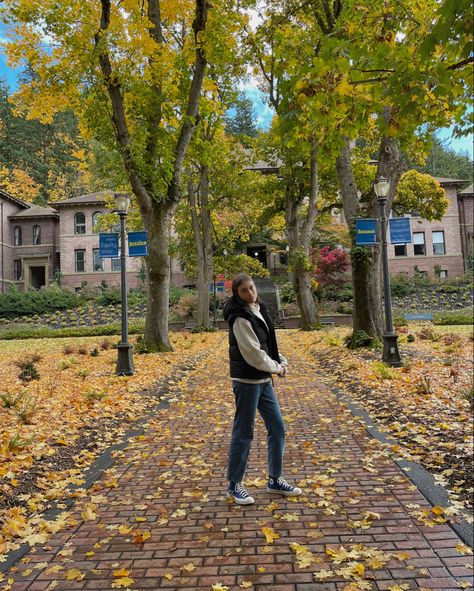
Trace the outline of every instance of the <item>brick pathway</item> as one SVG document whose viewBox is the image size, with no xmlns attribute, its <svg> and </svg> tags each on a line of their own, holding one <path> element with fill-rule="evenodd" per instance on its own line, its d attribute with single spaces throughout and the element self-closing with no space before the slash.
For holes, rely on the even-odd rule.
<svg viewBox="0 0 474 591">
<path fill-rule="evenodd" d="M 11 591 L 82 590 L 96 591 L 123 588 L 132 590 L 209 591 L 218 582 L 232 591 L 246 588 L 257 591 L 308 591 L 416 589 L 452 591 L 469 587 L 472 570 L 465 567 L 473 560 L 454 549 L 460 540 L 447 525 L 426 528 L 410 515 L 414 505 L 429 509 L 427 502 L 334 395 L 312 375 L 310 365 L 296 355 L 290 356 L 291 377 L 275 382 L 287 425 L 286 478 L 304 487 L 304 497 L 296 502 L 265 493 L 266 459 L 265 430 L 258 420 L 246 482 L 256 501 L 254 506 L 240 507 L 225 501 L 225 465 L 233 405 L 223 343 L 221 360 L 213 361 L 194 374 L 193 383 L 176 385 L 184 391 L 148 425 L 144 436 L 139 437 L 117 457 L 115 466 L 91 492 L 97 495 L 97 519 L 83 522 L 79 514 L 76 527 L 55 534 L 44 548 L 33 549 L 11 572 Z M 341 548 L 358 552 L 354 562 L 365 565 L 364 586 L 340 575 L 320 580 L 312 573 L 349 568 L 347 560 L 334 565 L 325 550 Z M 292 542 L 307 547 L 312 565 L 300 569 Z M 348 522 L 364 520 L 364 510 L 379 514 L 367 529 L 350 529 Z M 376 567 L 372 548 L 386 553 L 405 552 Z M 268 544 L 261 528 L 268 527 L 281 536 Z M 133 543 L 136 530 L 151 532 L 145 543 Z M 120 569 L 129 569 L 133 583 L 113 574 Z M 113 476 L 118 480 L 114 488 L 104 486 Z"/>
</svg>

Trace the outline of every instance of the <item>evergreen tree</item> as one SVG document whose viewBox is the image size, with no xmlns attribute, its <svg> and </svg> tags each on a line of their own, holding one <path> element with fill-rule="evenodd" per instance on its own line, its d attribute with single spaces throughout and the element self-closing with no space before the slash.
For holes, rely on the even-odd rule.
<svg viewBox="0 0 474 591">
<path fill-rule="evenodd" d="M 73 113 L 69 111 L 56 114 L 51 123 L 42 123 L 33 119 L 28 119 L 16 113 L 9 99 L 9 89 L 5 80 L 0 78 L 0 168 L 9 172 L 21 171 L 30 177 L 40 188 L 38 195 L 34 200 L 37 204 L 44 204 L 55 195 L 59 198 L 68 198 L 83 190 L 80 180 L 78 152 L 85 147 L 78 130 L 77 121 Z M 21 74 L 21 81 L 32 76 L 27 69 Z"/>
<path fill-rule="evenodd" d="M 239 137 L 245 142 L 245 137 L 256 137 L 258 134 L 258 130 L 256 124 L 256 119 L 254 114 L 252 101 L 243 95 L 240 95 L 236 101 L 234 107 L 236 111 L 234 115 L 225 117 L 226 129 L 227 133 Z"/>
<path fill-rule="evenodd" d="M 423 172 L 426 172 L 435 177 L 443 177 L 460 179 L 464 179 L 468 182 L 472 182 L 473 169 L 472 168 L 473 164 L 467 152 L 459 153 L 451 148 L 446 140 L 442 140 L 434 135 L 432 141 L 432 146 L 425 166 L 419 169 Z"/>
</svg>

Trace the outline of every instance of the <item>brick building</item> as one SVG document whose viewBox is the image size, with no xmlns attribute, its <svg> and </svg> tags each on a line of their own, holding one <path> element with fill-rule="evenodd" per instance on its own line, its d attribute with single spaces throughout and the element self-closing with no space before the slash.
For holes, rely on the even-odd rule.
<svg viewBox="0 0 474 591">
<path fill-rule="evenodd" d="M 438 276 L 442 278 L 452 277 L 464 274 L 468 251 L 463 246 L 463 232 L 467 231 L 466 217 L 461 217 L 471 214 L 470 221 L 470 235 L 472 244 L 472 210 L 473 198 L 471 185 L 471 193 L 464 194 L 460 189 L 467 181 L 458 179 L 442 178 L 436 178 L 444 190 L 449 201 L 449 205 L 445 214 L 441 220 L 430 222 L 414 214 L 404 217 L 409 217 L 412 237 L 412 243 L 405 245 L 389 245 L 390 274 L 403 273 L 412 274 L 417 271 L 432 277 Z"/>
<path fill-rule="evenodd" d="M 16 285 L 18 289 L 40 288 L 51 283 L 55 277 L 61 277 L 61 285 L 77 290 L 86 284 L 90 286 L 98 286 L 104 281 L 111 286 L 120 284 L 120 259 L 98 258 L 99 237 L 95 227 L 98 215 L 111 212 L 106 207 L 103 193 L 84 195 L 60 202 L 53 203 L 54 207 L 42 207 L 19 200 L 0 190 L 0 293 L 8 291 L 11 285 Z M 130 287 L 136 286 L 139 282 L 137 274 L 141 267 L 141 258 L 127 258 L 127 279 Z"/>
<path fill-rule="evenodd" d="M 0 292 L 6 292 L 13 283 L 20 289 L 39 288 L 52 282 L 56 276 L 61 276 L 61 284 L 72 289 L 80 289 L 83 285 L 96 286 L 104 282 L 112 286 L 120 284 L 120 259 L 98 258 L 99 240 L 95 222 L 101 214 L 111 212 L 105 205 L 105 193 L 94 193 L 51 204 L 54 207 L 42 207 L 21 201 L 0 190 Z M 473 185 L 461 190 L 466 181 L 457 179 L 437 178 L 449 198 L 449 208 L 441 221 L 429 222 L 415 215 L 409 216 L 413 243 L 405 245 L 389 245 L 390 270 L 391 274 L 422 272 L 430 276 L 451 277 L 462 274 L 467 268 L 467 258 L 473 253 L 473 235 L 474 204 Z M 286 272 L 287 252 L 270 252 L 265 244 L 248 244 L 246 248 L 247 255 L 258 258 L 272 273 Z M 139 283 L 138 273 L 142 265 L 141 257 L 127 259 L 128 283 L 131 288 Z M 171 260 L 171 283 L 176 286 L 192 284 L 185 276 L 180 261 Z"/>
</svg>

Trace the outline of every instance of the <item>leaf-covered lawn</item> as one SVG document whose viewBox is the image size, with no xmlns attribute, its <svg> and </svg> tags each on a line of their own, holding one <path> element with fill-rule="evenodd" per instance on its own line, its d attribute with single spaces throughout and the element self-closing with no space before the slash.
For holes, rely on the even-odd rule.
<svg viewBox="0 0 474 591">
<path fill-rule="evenodd" d="M 282 333 L 286 350 L 297 350 L 316 366 L 324 380 L 329 384 L 338 387 L 367 411 L 376 421 L 380 428 L 399 442 L 390 448 L 396 457 L 410 459 L 421 463 L 433 474 L 438 482 L 450 490 L 450 501 L 458 508 L 472 506 L 473 483 L 473 420 L 469 398 L 472 402 L 472 327 L 439 327 L 412 325 L 398 338 L 405 367 L 391 368 L 381 362 L 381 351 L 363 349 L 351 352 L 343 345 L 343 338 L 350 331 L 341 328 L 315 333 L 294 332 Z M 413 335 L 416 339 L 411 343 L 409 335 Z"/>
<path fill-rule="evenodd" d="M 50 502 L 64 499 L 66 486 L 83 484 L 82 473 L 103 449 L 113 444 L 130 426 L 131 422 L 143 416 L 146 410 L 157 404 L 179 379 L 179 373 L 191 360 L 204 356 L 223 338 L 222 334 L 213 333 L 199 334 L 177 333 L 171 336 L 174 352 L 163 354 L 134 355 L 135 375 L 128 377 L 115 376 L 117 352 L 112 346 L 118 338 L 91 337 L 87 338 L 48 339 L 2 342 L 0 398 L 0 555 L 11 548 L 11 539 L 36 535 L 37 529 L 27 522 L 28 516 L 44 510 Z M 20 379 L 21 364 L 32 359 L 39 375 L 35 380 Z M 147 396 L 146 390 L 156 383 L 158 390 Z M 166 387 L 160 396 L 159 386 L 164 383 Z"/>
</svg>

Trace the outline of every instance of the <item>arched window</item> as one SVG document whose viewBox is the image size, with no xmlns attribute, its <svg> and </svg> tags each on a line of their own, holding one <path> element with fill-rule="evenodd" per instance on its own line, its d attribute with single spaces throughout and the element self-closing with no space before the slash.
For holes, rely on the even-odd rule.
<svg viewBox="0 0 474 591">
<path fill-rule="evenodd" d="M 41 227 L 38 225 L 34 225 L 33 228 L 33 245 L 37 245 L 41 244 Z"/>
<path fill-rule="evenodd" d="M 14 245 L 17 246 L 21 246 L 22 244 L 22 228 L 19 226 L 15 226 L 14 229 Z"/>
<path fill-rule="evenodd" d="M 92 217 L 92 222 L 93 232 L 98 234 L 99 230 L 98 224 L 100 220 L 100 216 L 102 215 L 102 212 L 98 211 L 95 211 Z"/>
<path fill-rule="evenodd" d="M 86 229 L 85 214 L 81 212 L 79 212 L 75 214 L 74 221 L 74 228 L 75 234 L 84 234 L 86 233 Z"/>
</svg>

